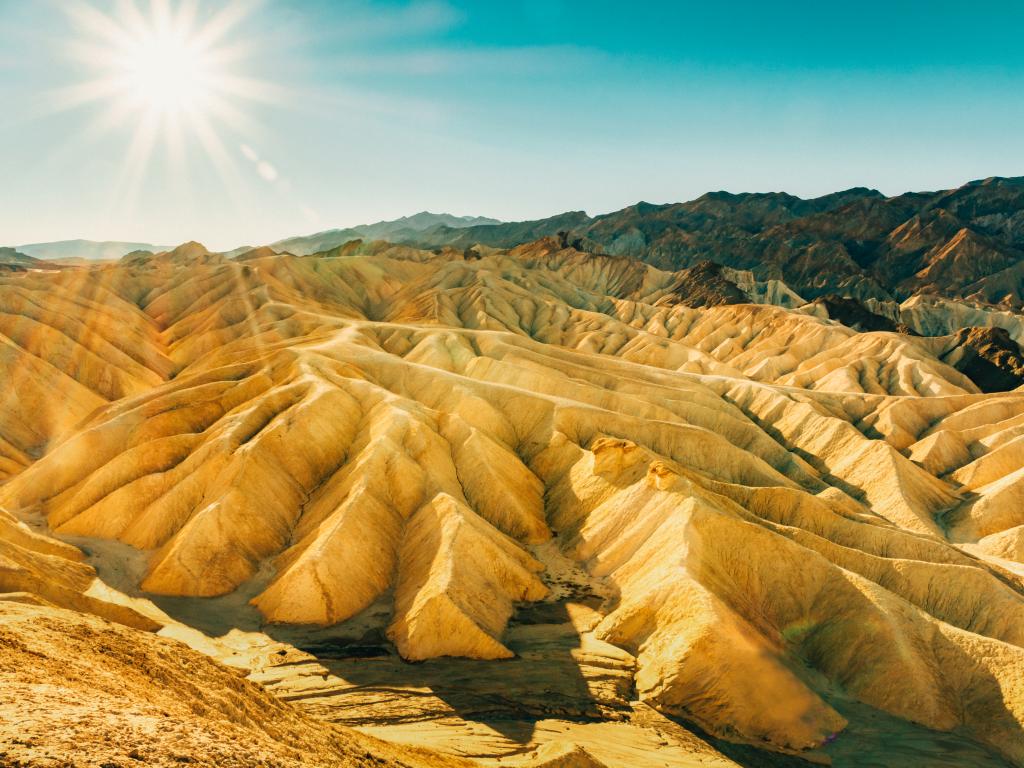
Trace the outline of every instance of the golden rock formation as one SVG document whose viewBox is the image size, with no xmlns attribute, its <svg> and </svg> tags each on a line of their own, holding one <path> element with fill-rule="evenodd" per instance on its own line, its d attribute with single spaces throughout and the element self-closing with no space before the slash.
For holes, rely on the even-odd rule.
<svg viewBox="0 0 1024 768">
<path fill-rule="evenodd" d="M 551 569 L 553 551 L 606 591 L 585 640 L 619 648 L 641 704 L 720 739 L 818 757 L 856 728 L 851 701 L 932 730 L 965 732 L 1011 761 L 1024 762 L 1024 392 L 987 395 L 940 358 L 930 340 L 890 333 L 861 333 L 808 312 L 767 305 L 683 306 L 672 298 L 677 276 L 626 258 L 586 254 L 547 240 L 467 260 L 461 251 L 430 252 L 378 243 L 306 257 L 253 252 L 233 262 L 195 245 L 80 271 L 0 276 L 0 364 L 15 379 L 0 420 L 0 504 L 26 520 L 40 514 L 56 536 L 117 541 L 145 554 L 137 589 L 154 596 L 210 598 L 244 592 L 269 626 L 333 626 L 370 619 L 404 659 L 511 659 L 521 652 L 508 627 L 524 604 L 565 605 Z M 35 591 L 49 602 L 90 612 L 89 605 L 48 596 L 82 591 L 89 575 L 60 544 L 44 544 L 5 515 L 4 540 L 60 563 L 46 589 L 38 583 L 46 569 L 4 549 L 6 591 Z M 602 763 L 582 745 L 583 756 L 544 754 L 548 765 Z"/>
</svg>

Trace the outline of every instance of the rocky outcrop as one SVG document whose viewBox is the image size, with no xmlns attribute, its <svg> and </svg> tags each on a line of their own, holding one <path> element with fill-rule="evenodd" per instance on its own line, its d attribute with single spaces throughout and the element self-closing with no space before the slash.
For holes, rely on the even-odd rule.
<svg viewBox="0 0 1024 768">
<path fill-rule="evenodd" d="M 133 630 L 72 611 L 0 601 L 0 760 L 9 765 L 47 765 L 57 763 L 88 765 L 150 765 L 213 764 L 241 768 L 255 765 L 298 766 L 403 766 L 426 768 L 469 766 L 468 762 L 386 744 L 370 737 L 314 720 L 226 667 L 176 641 Z"/>
<path fill-rule="evenodd" d="M 1010 336 L 1007 330 L 999 327 L 984 328 L 965 328 L 955 333 L 949 343 L 950 350 L 943 355 L 943 359 L 968 376 L 984 392 L 1001 392 L 1015 389 L 1024 384 L 1024 354 L 1018 344 Z"/>
<path fill-rule="evenodd" d="M 835 320 L 855 330 L 865 332 L 874 332 L 879 331 L 917 335 L 914 331 L 903 323 L 897 323 L 882 315 L 872 312 L 857 300 L 832 294 L 817 298 L 813 304 L 822 308 L 828 318 Z"/>
<path fill-rule="evenodd" d="M 736 284 L 723 275 L 722 266 L 710 261 L 703 261 L 680 273 L 677 285 L 673 287 L 672 292 L 680 304 L 691 307 L 718 306 L 716 305 L 747 303 L 750 299 Z"/>
</svg>

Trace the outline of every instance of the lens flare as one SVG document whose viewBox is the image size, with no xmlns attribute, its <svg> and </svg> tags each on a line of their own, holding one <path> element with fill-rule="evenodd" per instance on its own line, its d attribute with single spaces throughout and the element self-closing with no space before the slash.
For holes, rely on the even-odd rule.
<svg viewBox="0 0 1024 768">
<path fill-rule="evenodd" d="M 217 10 L 206 14 L 199 0 L 153 0 L 144 7 L 133 0 L 120 0 L 108 14 L 86 0 L 70 0 L 63 6 L 76 33 L 70 42 L 61 43 L 87 78 L 51 94 L 54 108 L 61 110 L 93 106 L 101 110 L 81 132 L 80 141 L 90 140 L 119 129 L 131 131 L 115 193 L 129 204 L 142 181 L 154 149 L 162 143 L 178 168 L 183 167 L 183 147 L 188 143 L 197 144 L 230 192 L 238 177 L 222 134 L 229 133 L 245 135 L 253 131 L 253 121 L 243 108 L 245 102 L 276 103 L 282 92 L 270 83 L 246 75 L 242 69 L 255 58 L 257 46 L 243 34 L 244 24 L 254 5 L 248 0 L 217 3 Z"/>
</svg>

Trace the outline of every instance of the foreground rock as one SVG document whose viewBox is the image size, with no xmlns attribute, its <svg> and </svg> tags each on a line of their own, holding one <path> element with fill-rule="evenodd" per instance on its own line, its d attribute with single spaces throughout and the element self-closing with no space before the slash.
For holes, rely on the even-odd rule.
<svg viewBox="0 0 1024 768">
<path fill-rule="evenodd" d="M 0 764 L 12 766 L 178 766 L 185 764 L 249 767 L 254 766 L 415 766 L 424 768 L 469 765 L 464 762 L 394 746 L 319 722 L 272 696 L 242 676 L 181 644 L 70 611 L 0 601 Z"/>
</svg>

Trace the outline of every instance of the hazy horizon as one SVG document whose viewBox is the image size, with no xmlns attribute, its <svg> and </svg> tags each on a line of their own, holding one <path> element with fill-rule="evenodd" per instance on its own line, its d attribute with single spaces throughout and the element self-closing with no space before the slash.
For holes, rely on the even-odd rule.
<svg viewBox="0 0 1024 768">
<path fill-rule="evenodd" d="M 602 214 L 642 201 L 657 203 L 687 201 L 709 191 L 785 192 L 809 198 L 860 185 L 888 194 L 950 188 L 978 178 L 1024 174 L 1024 153 L 1013 133 L 1023 115 L 1024 55 L 1013 42 L 1024 7 L 994 2 L 967 18 L 951 4 L 862 4 L 856 16 L 799 2 L 780 9 L 745 2 L 721 10 L 694 3 L 651 4 L 624 14 L 613 2 L 522 2 L 501 5 L 439 0 L 400 2 L 198 1 L 22 3 L 0 0 L 0 84 L 7 98 L 0 128 L 6 184 L 0 203 L 0 231 L 5 245 L 79 239 L 177 243 L 195 239 L 217 250 L 398 217 L 423 210 L 515 220 L 537 219 L 572 209 Z M 179 36 L 182 50 L 200 50 L 210 70 L 181 73 L 175 45 L 163 46 L 166 29 Z M 138 89 L 169 80 L 180 89 L 201 88 L 170 104 Z"/>
<path fill-rule="evenodd" d="M 326 226 L 317 230 L 291 232 L 264 242 L 238 243 L 229 247 L 213 248 L 214 250 L 229 251 L 238 248 L 265 246 L 295 237 L 301 237 L 330 231 L 351 229 L 399 220 L 423 213 L 434 215 L 450 215 L 458 217 L 477 217 L 477 214 L 446 211 L 432 211 L 424 210 L 402 214 L 391 219 L 383 219 L 376 221 L 364 221 Z M 78 241 L 101 243 L 107 242 L 140 245 L 152 245 L 171 248 L 190 242 L 199 242 L 205 246 L 212 247 L 200 238 L 189 237 L 171 242 L 162 242 L 112 237 L 106 237 L 100 240 L 90 238 L 71 237 L 51 240 L 17 244 L 10 247 L 30 247 Z M 581 210 L 592 219 L 608 213 L 613 213 L 628 207 L 644 203 L 656 205 L 690 202 L 706 194 L 725 192 L 731 194 L 753 194 L 792 193 L 787 190 L 717 190 L 709 189 L 697 197 L 684 200 L 660 201 L 638 200 L 608 211 L 593 212 L 582 209 L 567 209 L 553 212 L 536 218 L 541 220 L 574 210 Z M 947 187 L 930 190 L 910 189 L 891 194 L 877 190 L 887 197 L 898 196 L 905 193 L 924 193 L 956 188 L 993 177 L 986 177 L 979 179 L 970 179 Z M 821 197 L 859 187 L 873 189 L 866 184 L 822 193 Z M 502 223 L 526 220 L 498 219 Z M 484 214 L 479 218 L 487 218 Z"/>
</svg>

